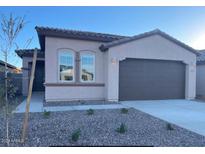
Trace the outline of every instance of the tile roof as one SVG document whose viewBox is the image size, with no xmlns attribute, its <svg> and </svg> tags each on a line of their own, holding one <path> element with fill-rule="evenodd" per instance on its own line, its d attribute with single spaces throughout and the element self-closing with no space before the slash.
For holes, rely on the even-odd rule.
<svg viewBox="0 0 205 154">
<path fill-rule="evenodd" d="M 143 33 L 138 35 L 132 36 L 134 37 L 124 38 L 117 40 L 107 43 L 105 43 L 100 46 L 100 50 L 103 51 L 105 51 L 112 47 L 126 43 L 136 40 L 144 38 L 150 36 L 158 34 L 159 35 L 171 41 L 188 50 L 196 54 L 199 54 L 198 51 L 189 46 L 174 38 L 158 29 L 148 32 Z"/>
<path fill-rule="evenodd" d="M 33 53 L 35 49 L 18 49 L 20 50 L 15 50 L 15 52 L 16 52 L 18 56 L 22 58 L 23 56 L 28 57 L 32 57 L 33 55 Z M 44 57 L 44 51 L 43 53 L 40 49 L 36 49 L 38 50 L 38 52 L 37 56 L 40 57 Z"/>
<path fill-rule="evenodd" d="M 45 43 L 45 36 L 57 37 L 66 38 L 76 39 L 85 40 L 90 40 L 95 41 L 102 42 L 102 45 L 98 48 L 102 51 L 106 51 L 110 48 L 115 46 L 129 42 L 154 35 L 159 35 L 175 43 L 191 52 L 196 53 L 194 54 L 200 55 L 200 53 L 196 50 L 189 46 L 183 43 L 158 29 L 148 32 L 137 35 L 131 37 L 127 36 L 124 36 L 109 34 L 92 32 L 64 29 L 46 27 L 42 27 L 36 26 L 35 28 L 38 34 L 41 49 L 42 50 L 38 49 L 39 53 L 38 54 L 39 57 L 44 57 Z M 16 50 L 16 52 L 20 57 L 25 56 L 32 56 L 34 49 L 22 49 L 20 50 Z"/>
<path fill-rule="evenodd" d="M 200 55 L 198 56 L 197 57 L 197 65 L 204 64 L 205 64 L 205 50 L 199 50 Z"/>
<path fill-rule="evenodd" d="M 8 68 L 20 70 L 20 69 L 15 66 L 11 64 L 7 63 L 7 66 Z M 0 60 L 0 65 L 4 66 L 5 65 L 5 61 Z"/>
<path fill-rule="evenodd" d="M 38 34 L 39 40 L 41 47 L 42 50 L 46 49 L 45 48 L 45 36 L 57 37 L 66 38 L 76 39 L 87 40 L 103 42 L 109 42 L 120 39 L 128 37 L 129 36 L 123 36 L 110 34 L 102 33 L 93 32 L 83 31 L 74 30 L 66 29 L 55 28 L 45 27 L 36 26 L 35 28 Z"/>
</svg>

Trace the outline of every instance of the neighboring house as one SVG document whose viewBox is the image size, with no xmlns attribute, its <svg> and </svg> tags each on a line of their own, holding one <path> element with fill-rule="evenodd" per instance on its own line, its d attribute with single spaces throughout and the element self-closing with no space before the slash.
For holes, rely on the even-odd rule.
<svg viewBox="0 0 205 154">
<path fill-rule="evenodd" d="M 17 68 L 17 67 L 12 65 L 8 63 L 7 62 L 8 73 L 9 85 L 11 85 L 15 87 L 16 89 L 17 87 L 16 94 L 21 94 L 22 92 L 22 75 L 21 71 L 22 73 L 21 69 Z M 0 61 L 0 86 L 3 86 L 5 83 L 5 62 L 1 60 Z"/>
<path fill-rule="evenodd" d="M 197 67 L 196 80 L 197 78 L 196 91 L 197 97 L 200 98 L 205 99 L 205 50 L 201 50 L 200 53 L 202 53 L 198 56 L 197 57 Z"/>
<path fill-rule="evenodd" d="M 8 63 L 7 62 L 7 67 L 9 72 L 12 73 L 21 73 L 21 69 L 17 68 L 17 67 L 12 65 Z M 0 72 L 4 72 L 5 70 L 5 62 L 1 60 L 0 61 Z"/>
<path fill-rule="evenodd" d="M 36 27 L 39 39 L 41 49 L 38 51 L 38 55 L 33 91 L 45 91 L 45 101 L 49 102 L 54 101 L 94 100 L 104 100 L 113 101 L 134 100 L 177 99 L 194 99 L 196 94 L 196 55 L 199 53 L 194 49 L 177 40 L 165 33 L 157 29 L 152 31 L 131 37 L 91 32 L 68 30 L 44 27 Z M 17 50 L 16 52 L 23 60 L 23 75 L 24 79 L 23 86 L 23 94 L 27 96 L 30 70 L 32 62 L 33 49 L 29 50 Z"/>
<path fill-rule="evenodd" d="M 93 80 L 94 76 L 94 73 L 91 73 L 86 70 L 87 69 L 82 69 L 82 76 L 81 77 L 83 81 L 88 81 L 86 80 L 90 81 Z"/>
</svg>

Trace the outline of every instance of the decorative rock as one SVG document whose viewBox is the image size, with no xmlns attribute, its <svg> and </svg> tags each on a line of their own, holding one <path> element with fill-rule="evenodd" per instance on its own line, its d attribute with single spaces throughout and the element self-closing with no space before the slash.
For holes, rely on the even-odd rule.
<svg viewBox="0 0 205 154">
<path fill-rule="evenodd" d="M 110 109 L 108 110 L 95 110 L 95 114 L 88 116 L 85 111 L 76 111 L 56 112 L 52 112 L 48 119 L 43 118 L 43 113 L 31 113 L 29 123 L 28 138 L 25 144 L 22 144 L 18 142 L 11 142 L 11 146 L 205 146 L 205 137 L 182 128 L 172 124 L 174 130 L 170 131 L 167 130 L 166 127 L 167 122 L 158 119 L 140 111 L 133 109 L 129 109 L 129 114 L 121 114 L 120 109 Z M 17 141 L 18 138 L 19 140 L 21 135 L 22 123 L 24 114 L 17 113 L 13 115 L 10 120 L 10 137 L 13 141 Z M 0 146 L 6 146 L 5 141 L 5 120 L 0 114 Z M 81 134 L 77 142 L 72 142 L 71 137 L 72 133 L 77 129 L 81 129 Z M 120 134 L 116 132 L 116 128 L 118 128 L 122 122 L 127 126 L 127 130 L 124 134 Z"/>
</svg>

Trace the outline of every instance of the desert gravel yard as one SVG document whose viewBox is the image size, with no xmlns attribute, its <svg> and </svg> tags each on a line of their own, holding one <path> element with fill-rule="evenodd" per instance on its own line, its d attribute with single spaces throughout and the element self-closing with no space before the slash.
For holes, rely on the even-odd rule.
<svg viewBox="0 0 205 154">
<path fill-rule="evenodd" d="M 167 130 L 167 122 L 161 120 L 153 117 L 147 114 L 142 112 L 135 109 L 129 109 L 127 114 L 123 114 L 120 109 L 110 110 L 95 110 L 93 115 L 87 115 L 87 111 L 77 111 L 55 112 L 50 113 L 45 116 L 45 113 L 31 113 L 30 115 L 28 139 L 24 145 L 18 143 L 21 133 L 23 114 L 19 113 L 13 114 L 10 121 L 11 123 L 10 132 L 11 146 L 205 146 L 205 137 L 192 132 L 174 125 L 172 125 L 173 130 Z M 5 133 L 3 133 L 5 124 L 2 115 L 0 121 L 0 133 L 1 141 L 0 145 L 5 147 L 5 141 L 4 139 Z M 71 137 L 74 131 L 81 129 L 80 135 L 78 141 L 72 141 Z M 120 133 L 115 130 L 122 124 L 120 123 L 124 123 L 127 129 L 126 133 Z"/>
</svg>

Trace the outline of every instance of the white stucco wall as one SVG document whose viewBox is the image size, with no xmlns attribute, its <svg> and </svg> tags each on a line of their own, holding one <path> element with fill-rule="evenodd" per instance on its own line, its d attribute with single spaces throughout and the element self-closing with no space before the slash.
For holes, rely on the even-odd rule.
<svg viewBox="0 0 205 154">
<path fill-rule="evenodd" d="M 148 37 L 123 44 L 110 48 L 108 52 L 108 82 L 107 99 L 111 101 L 118 101 L 119 81 L 119 61 L 120 61 L 126 58 L 137 58 L 150 59 L 171 60 L 179 60 L 185 63 L 186 65 L 186 83 L 185 94 L 186 99 L 194 99 L 196 94 L 195 89 L 196 91 L 196 56 L 194 53 L 190 52 L 174 43 L 164 38 L 159 35 L 155 35 Z M 117 62 L 112 63 L 113 60 Z"/>
<path fill-rule="evenodd" d="M 45 79 L 45 83 L 48 84 L 54 83 L 55 84 L 62 83 L 62 81 L 59 81 L 58 62 L 58 53 L 61 49 L 65 49 L 73 51 L 74 53 L 78 52 L 80 53 L 91 52 L 96 55 L 95 56 L 95 82 L 93 83 L 101 84 L 105 84 L 105 71 L 104 64 L 105 60 L 104 59 L 105 53 L 104 53 L 99 50 L 100 42 L 90 41 L 77 40 L 71 39 L 58 38 L 50 37 L 46 37 L 45 46 L 45 72 L 46 70 Z M 57 85 L 53 86 L 46 86 L 45 89 L 45 97 L 46 101 L 56 101 L 83 100 L 104 100 L 105 98 L 105 86 L 74 86 L 76 85 L 70 86 L 60 86 Z"/>
<path fill-rule="evenodd" d="M 100 101 L 105 99 L 104 94 L 104 87 L 88 87 L 84 86 L 80 87 L 72 86 L 74 87 L 71 86 L 67 87 L 46 87 L 46 101 L 49 102 L 56 101 L 54 102 L 63 101 L 71 101 L 88 100 L 100 100 Z"/>
<path fill-rule="evenodd" d="M 204 97 L 205 97 L 205 64 L 201 64 L 203 65 L 197 65 L 196 78 L 196 82 L 197 80 L 196 85 L 196 92 L 197 96 Z"/>
<path fill-rule="evenodd" d="M 57 101 L 80 100 L 101 100 L 118 101 L 119 81 L 119 61 L 120 61 L 126 58 L 140 58 L 149 59 L 172 60 L 177 60 L 181 61 L 186 64 L 186 79 L 185 94 L 186 99 L 194 99 L 196 94 L 196 55 L 172 42 L 158 35 L 155 35 L 127 43 L 110 48 L 107 52 L 101 52 L 98 47 L 103 43 L 99 42 L 78 40 L 58 38 L 46 37 L 45 46 L 45 72 L 46 70 L 45 79 L 45 83 L 49 85 L 45 89 L 45 97 L 46 101 Z M 74 52 L 84 53 L 90 51 L 96 55 L 96 63 L 95 72 L 96 74 L 95 83 L 99 84 L 103 84 L 106 86 L 69 86 L 59 86 L 58 87 L 58 83 L 62 83 L 58 78 L 58 53 L 60 49 L 66 49 L 71 50 Z M 57 84 L 53 86 L 48 84 Z"/>
</svg>

